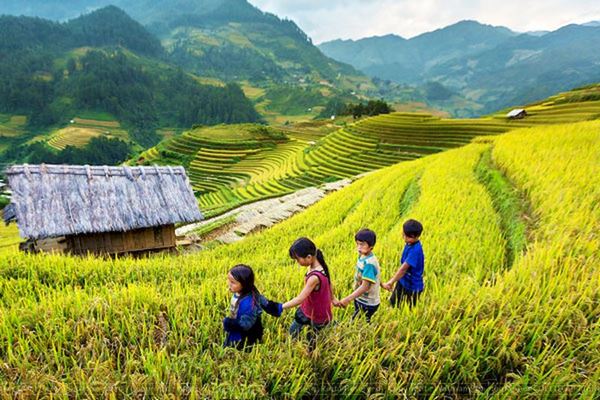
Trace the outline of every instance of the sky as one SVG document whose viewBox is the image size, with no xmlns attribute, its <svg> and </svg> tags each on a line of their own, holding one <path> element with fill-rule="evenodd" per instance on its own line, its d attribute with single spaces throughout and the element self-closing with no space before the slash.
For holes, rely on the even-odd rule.
<svg viewBox="0 0 600 400">
<path fill-rule="evenodd" d="M 267 0 L 248 0 L 253 4 L 263 10 L 294 21 L 317 43 L 335 39 L 356 39 L 378 35 L 396 34 L 406 38 L 447 26 L 462 20 L 476 20 L 485 24 L 505 26 L 517 32 L 545 30 L 554 30 L 570 23 L 582 23 L 600 20 L 600 1 L 595 0 L 463 0 Z"/>
</svg>

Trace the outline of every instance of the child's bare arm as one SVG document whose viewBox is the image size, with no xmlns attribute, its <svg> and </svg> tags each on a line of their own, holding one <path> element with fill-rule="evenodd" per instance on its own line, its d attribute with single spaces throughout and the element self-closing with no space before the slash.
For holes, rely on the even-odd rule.
<svg viewBox="0 0 600 400">
<path fill-rule="evenodd" d="M 359 297 L 363 294 L 368 291 L 373 283 L 367 280 L 363 279 L 361 285 L 353 292 L 349 295 L 343 299 L 338 302 L 339 306 L 344 307 L 346 307 L 350 302 Z"/>
<path fill-rule="evenodd" d="M 310 294 L 316 287 L 320 283 L 319 278 L 313 275 L 309 277 L 303 289 L 298 296 L 291 300 L 283 304 L 283 309 L 295 307 L 301 304 Z"/>
<path fill-rule="evenodd" d="M 411 266 L 407 263 L 405 261 L 402 265 L 390 280 L 384 284 L 381 285 L 387 290 L 391 290 L 391 286 L 396 282 L 400 280 L 406 273 L 410 267 Z"/>
</svg>

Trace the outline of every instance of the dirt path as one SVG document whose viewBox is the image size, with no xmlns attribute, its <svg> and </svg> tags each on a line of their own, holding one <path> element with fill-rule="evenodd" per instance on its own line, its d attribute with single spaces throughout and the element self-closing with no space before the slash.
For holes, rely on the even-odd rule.
<svg viewBox="0 0 600 400">
<path fill-rule="evenodd" d="M 224 243 L 232 243 L 240 240 L 248 234 L 271 226 L 288 218 L 314 204 L 330 193 L 340 190 L 352 183 L 352 179 L 345 179 L 336 182 L 325 184 L 319 187 L 310 187 L 282 197 L 260 201 L 243 206 L 219 216 L 201 222 L 180 227 L 176 231 L 177 236 L 185 236 L 187 240 L 196 243 L 215 240 Z M 212 231 L 204 234 L 200 238 L 195 232 L 210 224 L 216 224 L 220 221 L 230 220 L 234 218 L 232 222 L 228 222 Z"/>
</svg>

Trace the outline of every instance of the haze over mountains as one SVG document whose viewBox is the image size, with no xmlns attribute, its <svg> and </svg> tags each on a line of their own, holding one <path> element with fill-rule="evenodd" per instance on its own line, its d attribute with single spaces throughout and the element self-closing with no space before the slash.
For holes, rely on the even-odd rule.
<svg viewBox="0 0 600 400">
<path fill-rule="evenodd" d="M 482 106 L 481 112 L 488 112 L 517 103 L 523 103 L 539 99 L 559 91 L 600 80 L 600 25 L 596 22 L 580 25 L 569 25 L 550 33 L 519 34 L 503 27 L 495 27 L 472 21 L 463 21 L 456 24 L 406 40 L 401 37 L 393 35 L 355 40 L 338 40 L 319 44 L 320 49 L 331 57 L 354 66 L 370 76 L 411 85 L 420 85 L 426 82 L 434 81 Z"/>
</svg>

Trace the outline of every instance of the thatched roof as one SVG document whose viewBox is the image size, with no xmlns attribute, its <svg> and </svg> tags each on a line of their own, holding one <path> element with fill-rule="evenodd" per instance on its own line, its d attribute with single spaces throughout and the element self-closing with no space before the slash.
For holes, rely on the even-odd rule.
<svg viewBox="0 0 600 400">
<path fill-rule="evenodd" d="M 16 221 L 16 211 L 14 206 L 15 205 L 11 203 L 7 205 L 6 205 L 2 211 L 2 217 L 6 223 L 8 226 L 9 222 Z"/>
<path fill-rule="evenodd" d="M 177 223 L 198 221 L 203 218 L 183 167 L 111 167 L 43 165 L 21 165 L 9 168 L 7 174 L 16 216 L 21 236 L 36 239 L 78 234 L 117 231 L 127 231 L 136 229 Z"/>
</svg>

